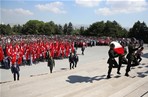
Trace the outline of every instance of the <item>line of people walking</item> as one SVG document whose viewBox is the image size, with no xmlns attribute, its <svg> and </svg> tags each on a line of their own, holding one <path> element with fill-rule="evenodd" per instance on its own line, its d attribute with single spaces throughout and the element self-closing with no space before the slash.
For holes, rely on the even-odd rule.
<svg viewBox="0 0 148 97">
<path fill-rule="evenodd" d="M 128 51 L 125 47 L 125 46 L 124 42 L 119 43 L 122 45 L 122 46 L 124 50 L 124 54 L 118 55 L 120 54 L 117 54 L 114 50 L 115 46 L 114 44 L 110 44 L 110 48 L 108 52 L 109 57 L 107 63 L 109 64 L 108 69 L 108 71 L 107 78 L 111 78 L 111 74 L 112 68 L 115 68 L 113 67 L 117 68 L 117 74 L 121 74 L 120 71 L 122 64 L 127 64 L 127 66 L 125 72 L 125 76 L 129 77 L 127 76 L 129 76 L 129 71 L 130 71 L 132 66 L 136 66 L 140 64 L 141 60 L 142 60 L 141 55 L 144 48 L 143 45 L 139 44 L 138 43 L 138 47 L 136 47 L 136 40 L 135 38 L 131 38 L 131 40 L 128 45 Z M 117 58 L 118 56 L 118 64 L 115 58 Z"/>
</svg>

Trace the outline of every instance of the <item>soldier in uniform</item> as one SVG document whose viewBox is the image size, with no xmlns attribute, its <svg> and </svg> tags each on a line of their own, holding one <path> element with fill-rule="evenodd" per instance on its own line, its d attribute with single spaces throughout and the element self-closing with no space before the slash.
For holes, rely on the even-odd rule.
<svg viewBox="0 0 148 97">
<path fill-rule="evenodd" d="M 128 72 L 129 72 L 132 65 L 132 63 L 135 59 L 135 51 L 138 50 L 139 47 L 140 49 L 140 45 L 137 49 L 136 47 L 135 49 L 135 43 L 136 39 L 135 38 L 131 38 L 131 40 L 128 46 L 128 55 L 127 56 L 128 62 L 125 75 L 126 76 L 128 77 L 129 76 Z"/>
<path fill-rule="evenodd" d="M 55 62 L 53 58 L 50 56 L 48 58 L 48 62 L 47 63 L 49 64 L 47 64 L 50 69 L 50 73 L 52 73 L 53 69 L 54 65 L 55 67 Z"/>
<path fill-rule="evenodd" d="M 108 52 L 109 58 L 107 62 L 109 64 L 108 69 L 108 73 L 107 78 L 111 78 L 110 74 L 111 74 L 112 69 L 114 65 L 117 67 L 117 63 L 115 59 L 115 57 L 119 56 L 114 52 L 114 49 L 115 45 L 114 44 L 110 44 L 110 48 Z"/>
<path fill-rule="evenodd" d="M 120 69 L 122 65 L 123 64 L 127 64 L 127 58 L 126 60 L 125 56 L 127 53 L 127 49 L 125 47 L 125 43 L 123 42 L 120 43 L 124 49 L 124 54 L 120 55 L 119 56 L 118 60 L 119 58 L 118 62 L 119 60 L 119 65 L 117 70 L 117 74 L 122 74 L 120 73 Z"/>
<path fill-rule="evenodd" d="M 143 52 L 144 47 L 140 47 L 142 48 L 138 49 L 135 55 L 136 55 L 136 60 L 140 63 L 142 59 L 141 56 L 143 54 L 142 50 Z"/>
</svg>

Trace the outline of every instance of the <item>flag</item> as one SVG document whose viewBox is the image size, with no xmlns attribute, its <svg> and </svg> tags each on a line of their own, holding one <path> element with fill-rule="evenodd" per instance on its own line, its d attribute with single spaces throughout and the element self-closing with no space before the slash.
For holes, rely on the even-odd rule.
<svg viewBox="0 0 148 97">
<path fill-rule="evenodd" d="M 120 45 L 121 44 L 115 41 L 113 41 L 109 44 L 114 44 L 115 46 L 114 51 L 118 54 L 124 54 L 124 48 Z"/>
</svg>

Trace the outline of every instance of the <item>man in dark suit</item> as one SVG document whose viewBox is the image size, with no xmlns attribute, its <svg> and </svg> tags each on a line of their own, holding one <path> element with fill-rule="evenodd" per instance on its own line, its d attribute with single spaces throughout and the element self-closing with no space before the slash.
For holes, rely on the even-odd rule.
<svg viewBox="0 0 148 97">
<path fill-rule="evenodd" d="M 73 68 L 74 70 L 74 57 L 72 53 L 70 53 L 69 60 L 70 65 L 70 69 L 72 69 Z"/>
<path fill-rule="evenodd" d="M 79 60 L 79 58 L 77 54 L 75 53 L 73 57 L 74 57 L 74 67 L 76 68 L 77 67 L 77 63 Z"/>
<path fill-rule="evenodd" d="M 50 73 L 52 73 L 53 69 L 54 65 L 55 67 L 55 62 L 53 58 L 49 55 L 48 59 L 48 63 L 47 61 L 48 65 L 47 63 L 48 67 L 50 68 Z"/>
<path fill-rule="evenodd" d="M 14 81 L 16 81 L 16 74 L 17 76 L 17 80 L 19 80 L 20 74 L 19 73 L 20 69 L 18 64 L 15 62 L 16 63 L 12 64 L 11 69 L 12 74 L 13 72 Z"/>
<path fill-rule="evenodd" d="M 81 47 L 82 55 L 84 55 L 84 53 L 85 47 L 83 46 Z"/>
</svg>

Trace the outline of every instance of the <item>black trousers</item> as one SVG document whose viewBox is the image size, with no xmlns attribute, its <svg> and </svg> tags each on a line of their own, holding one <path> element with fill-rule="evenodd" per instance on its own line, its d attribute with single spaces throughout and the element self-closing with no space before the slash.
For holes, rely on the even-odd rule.
<svg viewBox="0 0 148 97">
<path fill-rule="evenodd" d="M 82 51 L 82 55 L 84 55 L 84 51 Z"/>
<path fill-rule="evenodd" d="M 77 62 L 74 62 L 74 67 L 77 67 Z"/>
<path fill-rule="evenodd" d="M 20 76 L 19 72 L 15 72 L 14 74 L 13 72 L 14 81 L 16 81 L 16 77 L 17 75 L 17 79 L 18 81 Z"/>
<path fill-rule="evenodd" d="M 113 63 L 109 63 L 108 70 L 108 76 L 110 76 L 113 66 Z"/>
<path fill-rule="evenodd" d="M 109 62 L 108 71 L 108 76 L 110 76 L 111 72 L 113 67 L 118 68 L 118 64 L 117 64 L 116 60 L 113 60 Z"/>
<path fill-rule="evenodd" d="M 118 72 L 120 72 L 120 69 L 122 65 L 122 57 L 119 57 L 119 65 L 117 71 Z"/>
<path fill-rule="evenodd" d="M 141 62 L 142 59 L 140 55 L 137 55 L 137 61 L 140 62 Z"/>
<path fill-rule="evenodd" d="M 132 63 L 131 65 L 132 60 L 128 59 L 128 62 L 126 70 L 126 74 L 128 74 L 128 72 L 129 72 L 132 65 Z"/>
<path fill-rule="evenodd" d="M 74 68 L 74 62 L 70 62 L 70 69 Z"/>
<path fill-rule="evenodd" d="M 53 66 L 49 66 L 50 70 L 50 72 L 51 74 L 53 70 Z"/>
</svg>

